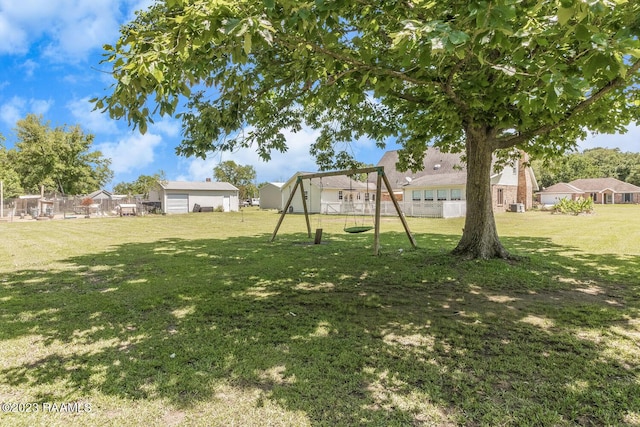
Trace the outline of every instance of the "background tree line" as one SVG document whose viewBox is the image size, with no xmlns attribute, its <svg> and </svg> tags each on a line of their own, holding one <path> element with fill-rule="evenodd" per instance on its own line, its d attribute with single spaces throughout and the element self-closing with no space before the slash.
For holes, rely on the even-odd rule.
<svg viewBox="0 0 640 427">
<path fill-rule="evenodd" d="M 540 187 L 548 187 L 560 182 L 567 182 L 583 178 L 598 178 L 611 177 L 640 186 L 640 153 L 628 152 L 621 152 L 619 148 L 612 149 L 606 148 L 586 149 L 582 152 L 575 152 L 544 161 L 540 160 L 533 160 L 532 165 Z"/>
<path fill-rule="evenodd" d="M 0 179 L 3 183 L 5 197 L 10 198 L 26 193 L 39 193 L 42 185 L 46 192 L 57 192 L 64 195 L 86 194 L 101 188 L 112 179 L 113 173 L 110 168 L 111 160 L 104 157 L 100 151 L 91 151 L 94 135 L 84 133 L 79 126 L 59 126 L 54 128 L 40 116 L 30 114 L 18 121 L 15 128 L 16 138 L 14 148 L 8 149 L 3 144 L 5 138 L 0 135 Z"/>
</svg>

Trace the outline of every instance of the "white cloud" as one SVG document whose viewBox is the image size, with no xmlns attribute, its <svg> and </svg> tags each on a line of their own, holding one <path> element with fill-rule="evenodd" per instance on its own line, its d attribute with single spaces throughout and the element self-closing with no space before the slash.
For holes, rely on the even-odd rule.
<svg viewBox="0 0 640 427">
<path fill-rule="evenodd" d="M 28 112 L 38 115 L 45 115 L 50 109 L 54 102 L 53 100 L 46 100 L 30 99 L 29 102 L 30 111 Z"/>
<path fill-rule="evenodd" d="M 11 127 L 15 126 L 16 122 L 22 118 L 22 111 L 24 107 L 25 103 L 24 99 L 15 97 L 11 101 L 0 106 L 0 118 L 7 126 Z"/>
<path fill-rule="evenodd" d="M 263 161 L 254 149 L 242 149 L 232 153 L 212 153 L 206 160 L 198 159 L 188 159 L 186 167 L 187 172 L 176 179 L 199 181 L 212 176 L 214 167 L 224 161 L 231 160 L 241 165 L 253 165 L 256 171 L 258 183 L 266 181 L 285 181 L 299 171 L 317 171 L 315 160 L 309 153 L 310 144 L 317 138 L 318 133 L 311 129 L 305 128 L 301 131 L 296 133 L 289 131 L 283 131 L 289 149 L 286 153 L 273 152 L 271 160 Z"/>
<path fill-rule="evenodd" d="M 156 120 L 154 124 L 149 124 L 150 131 L 156 131 L 161 133 L 169 137 L 174 137 L 179 135 L 181 128 L 181 122 L 177 120 L 169 118 L 164 118 L 160 120 Z"/>
<path fill-rule="evenodd" d="M 84 60 L 90 51 L 101 48 L 103 44 L 115 42 L 123 19 L 133 19 L 133 10 L 139 7 L 148 7 L 151 1 L 129 0 L 57 0 L 53 1 L 31 0 L 0 0 L 0 39 L 4 42 L 0 43 L 0 53 L 25 54 L 34 42 L 43 39 L 45 43 L 44 54 L 56 62 L 70 61 L 75 62 Z"/>
<path fill-rule="evenodd" d="M 102 113 L 98 110 L 93 110 L 93 105 L 89 101 L 90 97 L 86 97 L 79 99 L 75 99 L 69 102 L 67 106 L 72 115 L 82 127 L 84 129 L 92 133 L 103 133 L 112 134 L 118 131 L 115 121 L 110 119 L 107 113 Z"/>
<path fill-rule="evenodd" d="M 597 147 L 612 148 L 619 148 L 623 152 L 640 152 L 640 125 L 628 125 L 628 131 L 624 134 L 607 134 L 589 135 L 585 140 L 578 143 L 580 151 Z"/>
<path fill-rule="evenodd" d="M 50 109 L 54 103 L 52 100 L 28 99 L 16 96 L 12 98 L 6 103 L 0 106 L 0 120 L 10 127 L 14 127 L 17 121 L 26 117 L 26 115 L 31 113 L 44 116 Z"/>
<path fill-rule="evenodd" d="M 30 59 L 27 59 L 21 66 L 21 68 L 25 70 L 25 77 L 30 79 L 33 75 L 35 70 L 39 67 L 38 63 Z"/>
<path fill-rule="evenodd" d="M 127 173 L 134 170 L 139 170 L 153 163 L 154 161 L 154 150 L 162 141 L 162 136 L 150 133 L 142 135 L 136 131 L 116 142 L 108 142 L 95 145 L 96 149 L 102 152 L 105 157 L 112 159 L 111 168 L 116 174 Z"/>
</svg>

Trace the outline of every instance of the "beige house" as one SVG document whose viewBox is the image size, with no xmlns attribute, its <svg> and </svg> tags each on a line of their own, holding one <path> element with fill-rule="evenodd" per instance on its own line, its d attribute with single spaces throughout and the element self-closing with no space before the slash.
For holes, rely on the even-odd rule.
<svg viewBox="0 0 640 427">
<path fill-rule="evenodd" d="M 398 151 L 386 152 L 377 166 L 384 166 L 395 195 L 400 195 L 403 200 L 403 211 L 410 216 L 434 216 L 443 217 L 464 216 L 466 212 L 466 166 L 459 153 L 446 153 L 430 146 L 425 153 L 422 170 L 415 172 L 400 172 L 395 167 L 398 161 Z M 517 204 L 519 209 L 525 210 L 531 208 L 533 201 L 533 194 L 538 187 L 533 170 L 525 165 L 528 159 L 525 154 L 521 159 L 501 168 L 490 177 L 494 212 L 510 210 Z"/>
<path fill-rule="evenodd" d="M 398 151 L 387 151 L 376 165 L 383 167 L 395 197 L 400 203 L 403 213 L 408 216 L 449 217 L 460 217 L 466 215 L 466 165 L 462 160 L 460 154 L 442 152 L 437 148 L 429 147 L 425 153 L 422 170 L 415 172 L 397 170 Z M 304 179 L 303 183 L 308 211 L 312 213 L 344 213 L 357 212 L 365 214 L 374 209 L 376 189 L 376 175 L 371 173 L 366 182 L 355 181 L 347 176 L 334 176 L 322 178 Z M 528 159 L 525 153 L 521 159 L 501 168 L 490 177 L 494 211 L 516 210 L 521 211 L 531 208 L 533 201 L 533 192 L 538 190 L 538 185 L 532 169 L 526 165 Z M 298 172 L 281 186 L 281 206 L 285 206 L 298 177 L 306 173 Z M 381 192 L 381 215 L 396 215 L 388 190 L 384 187 Z M 289 211 L 301 213 L 303 209 L 301 197 L 297 195 L 293 199 Z"/>
</svg>

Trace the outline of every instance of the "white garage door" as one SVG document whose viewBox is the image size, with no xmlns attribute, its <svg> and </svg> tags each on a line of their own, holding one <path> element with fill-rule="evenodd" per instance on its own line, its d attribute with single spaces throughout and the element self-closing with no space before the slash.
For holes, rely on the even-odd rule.
<svg viewBox="0 0 640 427">
<path fill-rule="evenodd" d="M 171 214 L 180 214 L 189 212 L 188 201 L 188 194 L 167 194 L 167 204 L 166 213 Z"/>
</svg>

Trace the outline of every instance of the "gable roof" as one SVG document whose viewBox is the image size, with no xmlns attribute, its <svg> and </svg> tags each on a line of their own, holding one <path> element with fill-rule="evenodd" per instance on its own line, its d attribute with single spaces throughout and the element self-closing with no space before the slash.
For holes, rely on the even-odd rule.
<svg viewBox="0 0 640 427">
<path fill-rule="evenodd" d="M 227 182 L 197 182 L 175 181 L 161 181 L 159 183 L 162 188 L 166 190 L 185 190 L 208 191 L 214 190 L 221 191 L 238 191 L 238 188 Z"/>
<path fill-rule="evenodd" d="M 334 176 L 328 176 L 320 178 L 312 178 L 311 182 L 315 186 L 322 189 L 353 190 L 366 190 L 367 188 L 371 191 L 375 191 L 375 184 L 370 182 L 369 184 L 351 179 L 348 175 L 336 175 Z M 313 174 L 313 172 L 297 172 L 283 185 L 293 184 L 299 175 Z M 305 178 L 303 184 L 306 188 L 310 182 Z"/>
<path fill-rule="evenodd" d="M 578 188 L 573 185 L 566 183 L 558 183 L 551 186 L 545 188 L 539 192 L 543 193 L 564 194 L 584 193 L 584 191 Z"/>
<path fill-rule="evenodd" d="M 112 193 L 106 190 L 102 189 L 89 193 L 86 197 L 93 199 L 111 199 L 112 197 Z"/>
<path fill-rule="evenodd" d="M 568 183 L 582 190 L 586 193 L 589 192 L 601 192 L 606 190 L 610 190 L 619 193 L 636 193 L 640 192 L 640 187 L 634 185 L 614 178 L 591 178 L 587 179 L 576 179 Z"/>
<path fill-rule="evenodd" d="M 369 183 L 368 187 L 366 182 L 357 181 L 346 175 L 338 175 L 332 176 L 311 179 L 315 185 L 324 189 L 351 190 L 365 190 L 369 188 L 369 190 L 375 191 L 375 184 Z"/>
<path fill-rule="evenodd" d="M 405 186 L 408 182 L 406 178 L 411 178 L 411 186 L 416 181 L 420 182 L 419 179 L 427 175 L 442 176 L 450 174 L 457 179 L 458 174 L 462 174 L 466 183 L 466 164 L 461 160 L 462 153 L 446 153 L 441 151 L 436 147 L 427 147 L 423 160 L 423 169 L 416 172 L 408 171 L 404 172 L 398 171 L 396 165 L 399 159 L 398 150 L 386 151 L 376 166 L 383 166 L 387 177 L 392 187 L 397 188 Z"/>
<path fill-rule="evenodd" d="M 466 171 L 448 172 L 442 173 L 434 173 L 429 175 L 425 175 L 410 182 L 405 185 L 407 187 L 418 187 L 448 185 L 462 185 L 466 184 Z"/>
<path fill-rule="evenodd" d="M 285 183 L 283 182 L 268 182 L 268 183 L 264 185 L 270 185 L 278 188 L 282 188 L 283 187 Z"/>
</svg>

